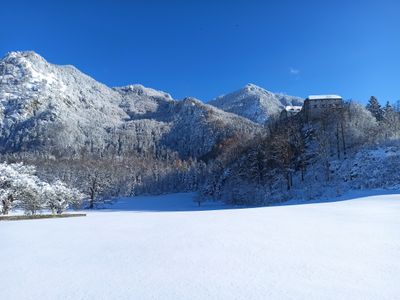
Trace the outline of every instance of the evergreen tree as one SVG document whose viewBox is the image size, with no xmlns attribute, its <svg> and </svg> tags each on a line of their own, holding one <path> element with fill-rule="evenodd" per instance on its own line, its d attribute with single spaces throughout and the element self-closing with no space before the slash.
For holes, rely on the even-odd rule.
<svg viewBox="0 0 400 300">
<path fill-rule="evenodd" d="M 395 101 L 393 105 L 393 109 L 396 113 L 400 113 L 400 99 L 398 100 L 396 102 Z"/>
<path fill-rule="evenodd" d="M 383 111 L 380 104 L 378 100 L 375 96 L 371 96 L 371 97 L 366 107 L 376 119 L 378 121 L 382 121 L 383 119 Z"/>
<path fill-rule="evenodd" d="M 391 106 L 389 102 L 387 102 L 383 110 L 384 114 L 383 115 L 383 122 L 382 122 L 384 126 L 383 130 L 383 134 L 385 138 L 394 137 L 398 137 L 400 134 L 400 113 L 396 112 L 392 105 Z"/>
<path fill-rule="evenodd" d="M 389 101 L 387 101 L 385 107 L 383 109 L 384 114 L 390 113 L 394 111 L 393 107 L 392 106 Z"/>
</svg>

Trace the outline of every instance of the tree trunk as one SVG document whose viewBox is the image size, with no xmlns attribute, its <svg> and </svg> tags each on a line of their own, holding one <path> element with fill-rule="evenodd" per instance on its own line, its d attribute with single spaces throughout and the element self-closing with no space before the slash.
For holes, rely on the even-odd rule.
<svg viewBox="0 0 400 300">
<path fill-rule="evenodd" d="M 90 196 L 89 205 L 89 209 L 93 209 L 94 208 L 94 204 L 95 192 L 93 188 L 90 188 Z"/>
<path fill-rule="evenodd" d="M 290 176 L 289 171 L 286 171 L 286 175 L 287 187 L 288 192 L 291 188 L 290 180 Z"/>
</svg>

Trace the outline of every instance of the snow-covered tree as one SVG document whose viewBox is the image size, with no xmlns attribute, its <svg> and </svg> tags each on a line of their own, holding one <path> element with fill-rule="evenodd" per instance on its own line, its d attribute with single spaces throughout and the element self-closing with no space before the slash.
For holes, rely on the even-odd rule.
<svg viewBox="0 0 400 300">
<path fill-rule="evenodd" d="M 51 210 L 53 214 L 61 214 L 71 205 L 77 208 L 82 201 L 84 197 L 78 190 L 69 188 L 62 182 L 58 180 L 50 185 L 46 184 L 44 187 L 44 193 L 47 199 L 47 205 Z"/>
<path fill-rule="evenodd" d="M 76 206 L 84 197 L 78 190 L 69 188 L 62 181 L 57 181 L 52 184 L 47 183 L 39 178 L 35 175 L 35 168 L 30 166 L 26 166 L 20 163 L 16 164 L 10 164 L 2 163 L 0 166 L 0 196 L 1 210 L 2 214 L 8 214 L 11 209 L 16 206 L 21 208 L 28 214 L 36 214 L 46 208 L 50 208 L 54 213 L 61 214 L 70 204 Z"/>
<path fill-rule="evenodd" d="M 12 164 L 0 163 L 0 197 L 1 213 L 6 215 L 13 207 L 17 205 L 20 201 L 19 195 L 25 190 L 22 186 L 24 186 L 24 183 L 32 179 L 35 169 L 30 166 L 25 166 L 21 163 L 17 164 Z"/>
<path fill-rule="evenodd" d="M 378 121 L 382 121 L 383 119 L 383 111 L 380 104 L 378 100 L 375 96 L 371 96 L 368 103 L 366 107 L 372 114 L 376 119 Z"/>
<path fill-rule="evenodd" d="M 399 138 L 400 136 L 400 112 L 397 112 L 392 105 L 388 102 L 387 102 L 383 110 L 384 114 L 383 115 L 383 134 L 385 139 L 392 138 Z"/>
<path fill-rule="evenodd" d="M 26 213 L 34 215 L 46 208 L 47 202 L 47 198 L 44 192 L 45 185 L 36 178 L 34 177 L 23 177 L 17 184 L 17 191 L 16 196 L 20 203 L 20 207 L 23 208 Z"/>
</svg>

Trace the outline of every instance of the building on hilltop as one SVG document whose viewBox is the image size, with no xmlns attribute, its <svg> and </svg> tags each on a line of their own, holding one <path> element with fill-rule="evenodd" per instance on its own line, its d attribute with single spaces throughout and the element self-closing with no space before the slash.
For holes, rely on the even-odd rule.
<svg viewBox="0 0 400 300">
<path fill-rule="evenodd" d="M 280 115 L 280 119 L 284 120 L 299 114 L 299 115 L 303 120 L 307 121 L 323 117 L 325 113 L 340 109 L 343 107 L 343 100 L 341 96 L 335 95 L 311 95 L 306 98 L 302 106 L 285 106 Z"/>
<path fill-rule="evenodd" d="M 303 106 L 303 113 L 307 121 L 308 120 L 320 117 L 323 113 L 328 111 L 333 110 L 339 109 L 343 107 L 343 100 L 341 96 L 335 95 L 312 95 L 305 99 Z"/>
</svg>

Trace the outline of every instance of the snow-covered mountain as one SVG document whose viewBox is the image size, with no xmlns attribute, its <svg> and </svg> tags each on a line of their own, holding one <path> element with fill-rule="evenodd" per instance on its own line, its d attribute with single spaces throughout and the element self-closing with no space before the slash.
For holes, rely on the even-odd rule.
<svg viewBox="0 0 400 300">
<path fill-rule="evenodd" d="M 49 63 L 39 55 L 33 52 L 11 52 L 0 61 L 0 123 L 1 127 L 0 142 L 2 152 L 11 150 L 15 151 L 38 150 L 46 147 L 66 150 L 70 148 L 77 150 L 81 145 L 90 144 L 94 147 L 99 148 L 106 146 L 101 141 L 107 129 L 120 126 L 123 119 L 128 117 L 123 109 L 119 107 L 121 97 L 117 92 L 98 82 L 71 66 L 57 66 Z"/>
<path fill-rule="evenodd" d="M 180 101 L 173 100 L 169 94 L 144 87 L 140 85 L 131 85 L 126 87 L 110 88 L 100 83 L 71 66 L 61 66 L 50 64 L 41 56 L 33 52 L 11 52 L 0 60 L 0 153 L 21 152 L 44 152 L 70 156 L 84 151 L 97 154 L 116 153 L 156 151 L 161 148 L 168 148 L 184 156 L 197 156 L 204 155 L 223 139 L 239 133 L 252 134 L 261 129 L 258 125 L 244 118 L 220 110 L 192 99 Z"/>
<path fill-rule="evenodd" d="M 303 99 L 297 97 L 273 93 L 266 90 L 253 84 L 247 84 L 246 86 L 239 90 L 216 98 L 208 103 L 225 111 L 237 114 L 255 122 L 262 124 L 266 122 L 269 116 L 280 113 L 285 106 L 292 105 L 302 105 Z"/>
</svg>

